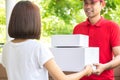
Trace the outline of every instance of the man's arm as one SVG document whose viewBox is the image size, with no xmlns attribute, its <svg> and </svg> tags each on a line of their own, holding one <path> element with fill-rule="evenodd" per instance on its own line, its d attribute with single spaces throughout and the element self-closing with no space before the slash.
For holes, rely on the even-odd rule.
<svg viewBox="0 0 120 80">
<path fill-rule="evenodd" d="M 105 70 L 113 69 L 114 68 L 118 66 L 120 66 L 120 46 L 116 46 L 118 47 L 114 47 L 112 48 L 114 56 L 114 59 L 109 62 L 105 64 L 93 64 L 96 66 L 96 70 L 93 72 L 98 75 L 99 75 Z"/>
</svg>

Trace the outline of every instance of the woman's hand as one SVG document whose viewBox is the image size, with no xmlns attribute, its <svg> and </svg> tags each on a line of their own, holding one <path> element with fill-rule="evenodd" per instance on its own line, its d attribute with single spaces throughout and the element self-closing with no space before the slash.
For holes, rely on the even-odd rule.
<svg viewBox="0 0 120 80">
<path fill-rule="evenodd" d="M 92 65 L 87 65 L 86 67 L 85 65 L 86 76 L 90 76 L 93 72 L 93 70 Z"/>
</svg>

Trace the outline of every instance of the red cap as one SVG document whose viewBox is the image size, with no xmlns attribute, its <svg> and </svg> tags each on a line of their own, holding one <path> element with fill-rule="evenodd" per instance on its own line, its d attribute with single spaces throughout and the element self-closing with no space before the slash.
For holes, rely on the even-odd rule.
<svg viewBox="0 0 120 80">
<path fill-rule="evenodd" d="M 98 1 L 104 2 L 104 0 L 91 0 L 95 2 Z"/>
<path fill-rule="evenodd" d="M 91 0 L 94 2 L 98 1 L 102 2 L 103 5 L 105 5 L 105 1 L 103 0 Z M 84 0 L 80 0 L 82 1 Z"/>
<path fill-rule="evenodd" d="M 91 0 L 95 2 L 98 1 L 104 2 L 104 0 Z M 84 0 L 80 0 L 82 1 Z"/>
</svg>

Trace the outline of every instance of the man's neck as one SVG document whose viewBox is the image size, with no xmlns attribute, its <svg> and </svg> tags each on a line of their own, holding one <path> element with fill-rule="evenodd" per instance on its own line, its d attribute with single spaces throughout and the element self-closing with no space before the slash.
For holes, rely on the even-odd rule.
<svg viewBox="0 0 120 80">
<path fill-rule="evenodd" d="M 90 23 L 93 25 L 95 24 L 100 20 L 101 16 L 97 16 L 95 17 L 89 18 Z"/>
</svg>

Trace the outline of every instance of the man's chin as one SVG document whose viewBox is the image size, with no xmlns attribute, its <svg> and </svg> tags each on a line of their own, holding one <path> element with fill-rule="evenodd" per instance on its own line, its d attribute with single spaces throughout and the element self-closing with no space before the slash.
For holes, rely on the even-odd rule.
<svg viewBox="0 0 120 80">
<path fill-rule="evenodd" d="M 88 18 L 93 18 L 95 16 L 91 15 L 87 15 Z"/>
</svg>

